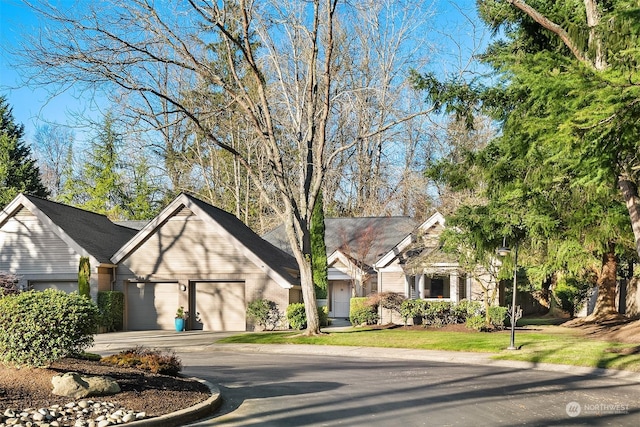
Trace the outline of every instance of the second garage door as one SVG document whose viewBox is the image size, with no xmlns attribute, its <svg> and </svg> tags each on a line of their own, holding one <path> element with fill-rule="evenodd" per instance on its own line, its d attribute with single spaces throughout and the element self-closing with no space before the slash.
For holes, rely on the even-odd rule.
<svg viewBox="0 0 640 427">
<path fill-rule="evenodd" d="M 179 301 L 178 283 L 127 283 L 126 297 L 127 305 L 126 309 L 128 330 L 158 330 L 156 329 L 168 330 L 175 329 L 175 316 Z"/>
<path fill-rule="evenodd" d="M 246 331 L 245 282 L 196 282 L 191 285 L 191 293 L 192 297 L 191 306 L 195 308 L 196 316 L 192 324 L 192 329 L 199 329 L 209 331 Z"/>
</svg>

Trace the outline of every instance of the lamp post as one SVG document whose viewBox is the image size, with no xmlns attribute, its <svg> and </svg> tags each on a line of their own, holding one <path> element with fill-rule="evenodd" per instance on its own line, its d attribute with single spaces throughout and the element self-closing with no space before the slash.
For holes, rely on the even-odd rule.
<svg viewBox="0 0 640 427">
<path fill-rule="evenodd" d="M 517 266 L 518 246 L 517 241 L 514 247 L 513 285 L 512 298 L 511 311 L 509 315 L 511 324 L 510 343 L 508 350 L 515 350 L 519 349 L 515 345 L 515 325 L 518 319 L 522 316 L 522 312 L 520 309 L 516 309 L 517 276 Z M 498 249 L 497 252 L 499 256 L 503 257 L 507 255 L 511 252 L 510 248 L 506 247 L 505 242 L 506 238 L 503 242 L 503 246 Z"/>
</svg>

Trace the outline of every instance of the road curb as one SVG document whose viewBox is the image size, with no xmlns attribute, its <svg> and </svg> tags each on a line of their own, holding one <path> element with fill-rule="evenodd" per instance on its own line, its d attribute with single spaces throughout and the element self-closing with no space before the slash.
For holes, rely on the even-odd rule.
<svg viewBox="0 0 640 427">
<path fill-rule="evenodd" d="M 206 385 L 211 392 L 211 396 L 206 400 L 190 407 L 174 412 L 156 417 L 150 418 L 125 424 L 136 427 L 154 427 L 158 426 L 165 427 L 171 427 L 182 426 L 188 423 L 203 419 L 212 414 L 221 405 L 221 394 L 218 387 L 207 381 L 199 378 L 191 377 L 190 379 L 196 380 Z"/>
</svg>

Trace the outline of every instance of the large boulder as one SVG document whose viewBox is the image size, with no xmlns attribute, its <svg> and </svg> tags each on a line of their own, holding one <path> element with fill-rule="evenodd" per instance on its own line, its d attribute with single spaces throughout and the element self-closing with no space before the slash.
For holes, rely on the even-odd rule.
<svg viewBox="0 0 640 427">
<path fill-rule="evenodd" d="M 69 397 L 76 399 L 94 396 L 101 396 L 114 394 L 120 392 L 120 387 L 112 378 L 95 376 L 91 377 L 83 377 L 79 374 L 74 372 L 68 372 L 62 375 L 57 375 L 52 378 L 53 389 L 52 393 L 55 395 Z"/>
</svg>

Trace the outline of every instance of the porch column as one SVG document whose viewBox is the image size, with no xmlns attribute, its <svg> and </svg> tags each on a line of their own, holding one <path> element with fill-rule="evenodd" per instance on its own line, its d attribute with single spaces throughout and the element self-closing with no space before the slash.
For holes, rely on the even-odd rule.
<svg viewBox="0 0 640 427">
<path fill-rule="evenodd" d="M 455 270 L 450 273 L 449 277 L 450 287 L 450 300 L 453 302 L 457 303 L 459 298 L 458 291 L 459 281 L 458 272 Z"/>
<path fill-rule="evenodd" d="M 425 295 L 425 275 L 423 274 L 418 275 L 420 276 L 416 276 L 417 285 L 418 289 L 418 299 L 423 299 Z"/>
</svg>

